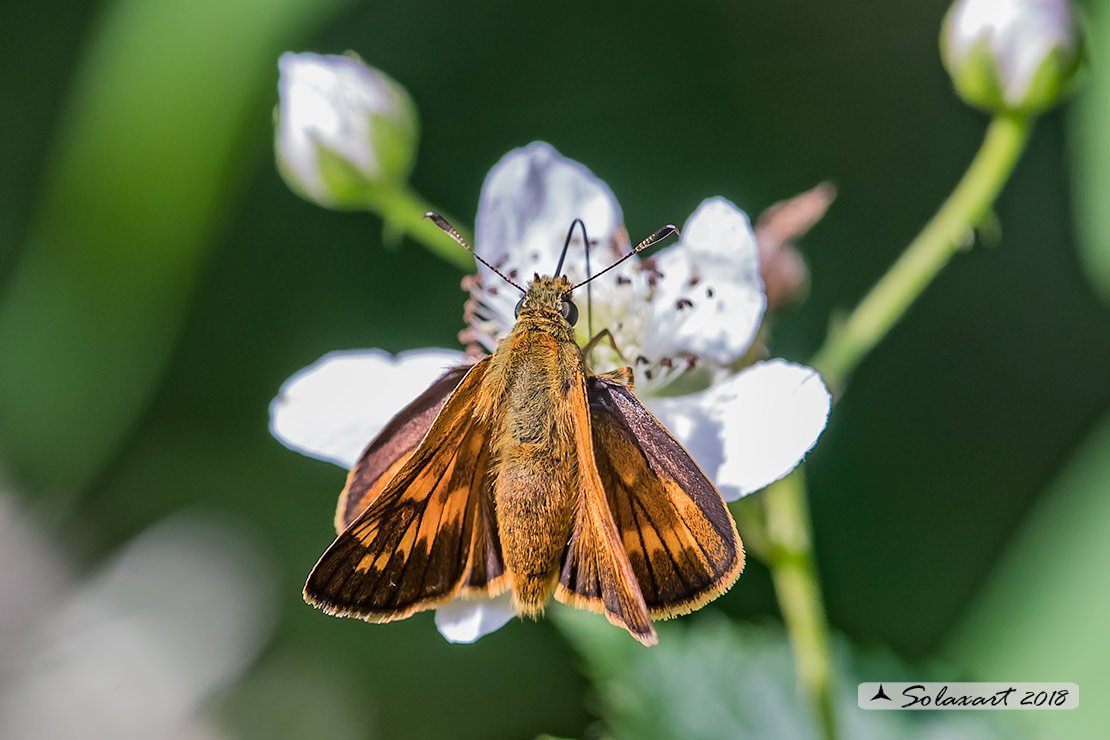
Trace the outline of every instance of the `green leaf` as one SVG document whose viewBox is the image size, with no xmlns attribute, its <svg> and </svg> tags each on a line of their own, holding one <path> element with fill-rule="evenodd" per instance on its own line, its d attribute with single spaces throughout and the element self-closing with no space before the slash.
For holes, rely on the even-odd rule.
<svg viewBox="0 0 1110 740">
<path fill-rule="evenodd" d="M 797 690 L 790 645 L 779 625 L 736 624 L 713 612 L 657 625 L 659 644 L 647 649 L 597 615 L 560 608 L 552 610 L 558 625 L 581 655 L 586 675 L 593 681 L 597 711 L 614 740 L 649 740 L 738 738 L 818 738 L 818 733 Z M 1015 723 L 994 713 L 862 711 L 857 706 L 856 687 L 859 682 L 881 680 L 946 680 L 952 675 L 934 676 L 935 669 L 909 667 L 884 654 L 863 655 L 839 639 L 834 646 L 834 664 L 837 673 L 836 704 L 841 738 L 888 740 L 932 738 L 949 740 L 1023 737 Z"/>
<path fill-rule="evenodd" d="M 1106 533 L 1110 512 L 1110 416 L 1091 433 L 1015 535 L 1008 553 L 946 651 L 951 660 L 973 672 L 976 680 L 1003 681 L 1065 681 L 1080 684 L 1081 708 L 1061 713 L 1029 712 L 1030 721 L 1042 727 L 1045 737 L 1099 737 L 1110 723 L 1110 705 L 1102 699 L 1110 690 L 1106 669 L 1110 656 L 1110 590 L 1106 570 L 1110 557 L 1110 538 Z"/>
</svg>

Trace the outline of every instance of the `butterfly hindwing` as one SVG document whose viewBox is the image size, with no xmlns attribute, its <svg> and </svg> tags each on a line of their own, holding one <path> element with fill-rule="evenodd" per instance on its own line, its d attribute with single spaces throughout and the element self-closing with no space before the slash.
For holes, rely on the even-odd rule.
<svg viewBox="0 0 1110 740">
<path fill-rule="evenodd" d="M 473 412 L 488 363 L 485 359 L 469 369 L 420 442 L 385 488 L 331 545 L 314 568 L 305 587 L 305 599 L 332 614 L 358 617 L 371 621 L 391 621 L 442 604 L 456 595 L 469 593 L 496 594 L 507 585 L 490 497 L 489 429 Z"/>
<path fill-rule="evenodd" d="M 341 534 L 378 496 L 417 448 L 439 413 L 470 367 L 464 365 L 447 370 L 425 391 L 398 413 L 368 445 L 348 475 L 345 487 L 340 495 L 335 519 L 336 531 Z"/>
<path fill-rule="evenodd" d="M 663 618 L 695 610 L 728 589 L 742 571 L 744 560 L 743 548 L 734 523 L 721 496 L 684 449 L 639 402 L 629 387 L 608 377 L 596 376 L 587 379 L 594 453 L 597 470 L 623 545 L 652 617 Z"/>
</svg>

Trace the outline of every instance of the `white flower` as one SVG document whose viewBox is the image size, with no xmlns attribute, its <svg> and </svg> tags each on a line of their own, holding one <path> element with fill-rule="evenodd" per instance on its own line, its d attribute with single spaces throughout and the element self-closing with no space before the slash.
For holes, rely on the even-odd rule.
<svg viewBox="0 0 1110 740">
<path fill-rule="evenodd" d="M 374 187 L 401 183 L 411 170 L 417 139 L 417 118 L 414 105 L 405 90 L 388 76 L 351 56 L 284 53 L 279 60 L 279 103 L 275 147 L 279 169 L 289 185 L 307 199 L 327 207 L 364 205 Z"/>
<path fill-rule="evenodd" d="M 635 368 L 637 397 L 671 430 L 728 500 L 738 499 L 786 475 L 814 444 L 827 423 L 830 395 L 815 370 L 780 360 L 759 362 L 737 371 L 760 327 L 765 307 L 756 242 L 746 215 L 723 197 L 704 201 L 686 222 L 680 240 L 645 261 L 634 257 L 590 283 L 590 300 L 583 287 L 574 294 L 581 314 L 576 328 L 581 342 L 588 341 L 587 304 L 592 305 L 594 331 L 609 328 L 620 351 Z M 609 188 L 582 165 L 565 158 L 545 143 L 535 143 L 507 154 L 487 175 L 480 198 L 475 247 L 481 256 L 511 276 L 526 282 L 534 273 L 549 274 L 554 270 L 568 226 L 574 218 L 583 218 L 590 240 L 590 268 L 594 275 L 630 250 L 619 206 Z M 378 350 L 332 353 L 287 381 L 271 406 L 271 430 L 284 445 L 313 456 L 351 467 L 376 432 L 444 369 L 464 358 L 462 353 L 436 349 L 405 353 L 392 358 Z M 513 311 L 519 295 L 484 266 L 471 286 L 466 337 L 492 351 L 514 324 Z M 515 616 L 507 597 L 489 601 L 456 601 L 437 611 L 436 626 L 451 641 L 470 642 Z M 564 262 L 564 272 L 574 283 L 586 279 L 586 255 L 579 235 Z M 626 364 L 603 342 L 592 356 L 593 369 L 602 372 Z"/>
<path fill-rule="evenodd" d="M 757 245 L 746 214 L 721 197 L 705 200 L 685 223 L 679 243 L 663 248 L 650 260 L 631 259 L 590 283 L 595 329 L 609 328 L 623 356 L 634 365 L 637 397 L 674 432 L 729 501 L 757 490 L 788 473 L 815 442 L 826 422 L 829 396 L 816 371 L 780 361 L 758 363 L 736 374 L 732 366 L 745 356 L 761 323 L 766 303 L 761 283 Z M 591 269 L 596 273 L 629 250 L 620 209 L 609 188 L 582 165 L 564 158 L 547 143 L 535 143 L 506 155 L 491 171 L 484 183 L 479 207 L 476 249 L 485 259 L 526 279 L 534 273 L 549 274 L 556 264 L 567 226 L 574 217 L 582 217 L 592 243 Z M 474 288 L 476 337 L 490 352 L 511 328 L 517 295 L 483 266 Z M 586 279 L 584 251 L 579 240 L 569 252 L 563 269 L 573 283 Z M 596 369 L 603 371 L 624 363 L 603 344 L 595 354 Z M 588 341 L 589 326 L 584 318 L 576 324 L 580 341 Z M 586 300 L 584 287 L 574 297 L 584 315 Z M 770 460 L 782 460 L 781 465 L 765 465 Z M 756 463 L 743 470 L 739 462 Z"/>
<path fill-rule="evenodd" d="M 941 38 L 942 56 L 958 91 L 969 103 L 991 111 L 999 109 L 1034 111 L 1049 107 L 1057 100 L 1079 64 L 1082 52 L 1080 35 L 1075 12 L 1069 0 L 956 0 L 946 17 Z"/>
</svg>

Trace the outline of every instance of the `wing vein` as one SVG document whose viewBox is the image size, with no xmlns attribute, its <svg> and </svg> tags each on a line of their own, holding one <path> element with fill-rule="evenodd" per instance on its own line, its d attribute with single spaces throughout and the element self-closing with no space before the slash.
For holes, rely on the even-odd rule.
<svg viewBox="0 0 1110 740">
<path fill-rule="evenodd" d="M 411 531 L 413 535 L 413 542 L 409 551 L 406 555 L 400 572 L 397 579 L 392 600 L 394 606 L 399 606 L 402 595 L 402 588 L 418 541 L 421 524 L 433 497 L 446 477 L 448 486 L 450 482 L 450 476 L 453 472 L 458 453 L 457 451 L 436 478 L 423 502 L 417 515 L 398 541 L 398 545 L 403 542 Z M 430 556 L 430 546 L 428 552 Z"/>
<path fill-rule="evenodd" d="M 650 561 L 647 548 L 639 518 L 632 502 L 632 496 L 628 496 L 628 508 L 635 527 L 640 544 L 642 556 L 652 584 L 655 597 L 659 598 L 661 594 L 661 589 L 655 573 L 654 568 Z"/>
<path fill-rule="evenodd" d="M 676 505 L 671 497 L 666 497 L 667 502 L 675 514 L 675 518 L 683 524 L 689 536 L 697 545 L 704 558 L 707 565 L 715 562 L 713 555 L 707 548 L 703 542 L 697 537 L 694 529 L 684 515 L 680 507 Z M 708 522 L 715 533 L 716 531 L 711 522 Z M 687 495 L 683 490 L 683 495 Z"/>
<path fill-rule="evenodd" d="M 682 572 L 681 564 L 671 552 L 662 533 L 665 531 L 657 526 L 644 504 L 637 499 L 635 503 L 639 506 L 645 517 L 654 530 L 660 533 L 659 541 L 662 548 L 673 565 L 673 569 L 676 575 L 687 590 L 691 590 L 691 585 L 683 575 Z"/>
<path fill-rule="evenodd" d="M 446 497 L 443 505 L 439 505 L 439 516 L 437 520 L 436 525 L 432 532 L 432 536 L 427 545 L 424 566 L 420 576 L 419 586 L 420 592 L 427 593 L 427 581 L 428 571 L 432 563 L 433 550 L 439 538 L 443 525 L 443 518 L 448 507 Z M 454 461 L 451 467 L 453 469 L 458 460 L 458 452 Z M 431 497 L 435 492 L 434 488 L 432 493 L 427 501 L 431 502 Z M 419 524 L 417 531 L 419 534 Z"/>
</svg>

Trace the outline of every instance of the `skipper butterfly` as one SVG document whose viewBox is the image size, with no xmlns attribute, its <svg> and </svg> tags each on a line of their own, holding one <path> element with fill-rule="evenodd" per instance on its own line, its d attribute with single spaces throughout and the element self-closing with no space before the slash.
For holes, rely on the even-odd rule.
<svg viewBox="0 0 1110 740">
<path fill-rule="evenodd" d="M 722 496 L 681 445 L 635 398 L 631 367 L 594 375 L 588 364 L 590 349 L 609 332 L 603 330 L 583 348 L 573 338 L 578 312 L 572 294 L 576 286 L 559 274 L 577 219 L 569 232 L 554 277 L 535 276 L 525 289 L 474 255 L 522 293 L 513 330 L 490 355 L 473 364 L 450 369 L 405 408 L 371 441 L 349 474 L 335 515 L 339 535 L 312 570 L 304 590 L 305 600 L 330 614 L 379 622 L 395 621 L 459 597 L 492 597 L 509 590 L 519 615 L 538 616 L 549 599 L 601 613 L 646 646 L 658 641 L 651 621 L 698 609 L 731 587 L 744 566 L 743 546 Z M 667 225 L 596 276 L 678 230 Z M 441 216 L 427 216 L 468 250 L 469 246 Z"/>
</svg>

